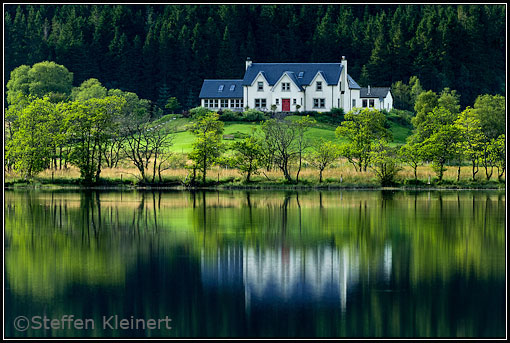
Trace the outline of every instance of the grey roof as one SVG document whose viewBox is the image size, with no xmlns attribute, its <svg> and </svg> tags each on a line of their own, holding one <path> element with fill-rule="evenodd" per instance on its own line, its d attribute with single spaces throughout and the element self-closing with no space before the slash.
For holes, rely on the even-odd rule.
<svg viewBox="0 0 510 343">
<path fill-rule="evenodd" d="M 296 77 L 297 84 L 300 88 L 304 85 L 309 85 L 318 72 L 321 72 L 328 85 L 338 84 L 343 67 L 341 63 L 252 63 L 247 69 L 244 76 L 242 84 L 245 85 L 251 85 L 254 80 L 261 71 L 271 87 L 278 81 L 285 72 L 297 75 L 301 72 L 303 72 L 303 78 Z"/>
<path fill-rule="evenodd" d="M 370 87 L 370 94 L 368 94 L 368 87 L 362 87 L 360 90 L 360 98 L 385 98 L 390 90 L 390 87 Z"/>
<path fill-rule="evenodd" d="M 199 98 L 243 98 L 243 93 L 242 80 L 216 80 L 206 79 L 203 83 L 199 96 Z M 220 84 L 224 86 L 222 91 L 219 91 Z M 232 92 L 230 89 L 232 85 L 236 86 Z"/>
</svg>

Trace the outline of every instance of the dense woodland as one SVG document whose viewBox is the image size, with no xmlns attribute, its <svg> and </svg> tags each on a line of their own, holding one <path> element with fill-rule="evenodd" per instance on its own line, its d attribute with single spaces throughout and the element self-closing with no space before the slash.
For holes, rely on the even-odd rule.
<svg viewBox="0 0 510 343">
<path fill-rule="evenodd" d="M 257 62 L 338 62 L 343 54 L 349 60 L 349 74 L 362 85 L 388 86 L 401 80 L 406 84 L 411 76 L 417 76 L 424 88 L 439 92 L 446 87 L 457 91 L 462 107 L 473 105 L 477 96 L 483 94 L 503 94 L 505 87 L 505 5 L 349 5 L 293 5 L 180 5 L 6 5 L 4 20 L 5 81 L 9 79 L 10 72 L 20 65 L 32 65 L 45 59 L 64 65 L 74 74 L 73 83 L 76 87 L 87 79 L 96 78 L 108 89 L 115 88 L 136 93 L 141 98 L 156 101 L 175 96 L 186 109 L 198 105 L 198 96 L 203 78 L 239 78 L 243 77 L 245 60 L 248 56 Z"/>
</svg>

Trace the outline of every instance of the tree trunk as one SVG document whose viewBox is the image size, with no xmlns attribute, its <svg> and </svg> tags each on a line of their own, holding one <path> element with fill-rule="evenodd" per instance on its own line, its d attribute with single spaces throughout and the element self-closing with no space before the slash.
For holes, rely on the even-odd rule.
<svg viewBox="0 0 510 343">
<path fill-rule="evenodd" d="M 488 171 L 488 167 L 487 165 L 483 166 L 485 167 L 486 176 L 487 180 L 490 180 L 492 176 L 493 172 L 493 167 L 491 166 L 490 170 L 490 174 Z"/>
<path fill-rule="evenodd" d="M 320 169 L 320 172 L 319 183 L 322 183 L 322 179 L 323 169 Z"/>
<path fill-rule="evenodd" d="M 302 156 L 300 152 L 299 159 L 299 165 L 296 176 L 296 183 L 300 182 L 299 181 L 299 176 L 302 164 Z"/>
</svg>

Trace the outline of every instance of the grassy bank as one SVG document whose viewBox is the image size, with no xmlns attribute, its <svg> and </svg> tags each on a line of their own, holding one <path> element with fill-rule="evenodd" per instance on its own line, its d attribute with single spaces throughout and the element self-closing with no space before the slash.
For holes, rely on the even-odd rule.
<svg viewBox="0 0 510 343">
<path fill-rule="evenodd" d="M 192 144 L 195 138 L 191 132 L 187 131 L 187 126 L 191 123 L 191 119 L 187 118 L 180 118 L 172 119 L 174 115 L 169 115 L 160 119 L 165 128 L 177 132 L 173 134 L 173 144 L 170 150 L 177 153 L 189 153 L 192 149 Z M 316 122 L 305 134 L 306 138 L 315 141 L 321 138 L 332 141 L 343 142 L 335 136 L 335 131 L 339 124 L 337 125 L 321 122 Z M 235 135 L 251 134 L 252 130 L 261 128 L 261 124 L 257 122 L 225 122 L 223 135 Z M 393 135 L 394 141 L 389 145 L 404 144 L 406 139 L 411 133 L 411 129 L 406 127 L 389 120 L 390 130 Z M 302 117 L 296 116 L 287 117 L 292 120 L 300 119 Z M 224 142 L 233 142 L 230 140 L 224 140 Z"/>
<path fill-rule="evenodd" d="M 307 167 L 303 168 L 300 174 L 299 183 L 288 183 L 278 170 L 261 173 L 252 177 L 253 181 L 247 184 L 238 170 L 215 167 L 208 172 L 206 184 L 192 188 L 235 189 L 338 189 L 381 188 L 380 184 L 372 171 L 362 172 L 357 172 L 346 161 L 342 161 L 332 168 L 326 169 L 323 175 L 324 181 L 319 183 L 318 170 Z M 471 181 L 471 168 L 467 166 L 461 168 L 461 177 L 457 183 L 457 167 L 450 167 L 445 173 L 443 180 L 440 184 L 429 166 L 419 166 L 417 175 L 419 180 L 415 181 L 412 169 L 406 166 L 398 174 L 394 187 L 400 188 L 425 189 L 505 189 L 505 182 L 497 182 L 497 177 L 493 176 L 491 180 L 487 182 L 483 169 L 478 173 L 476 181 Z M 128 166 L 123 166 L 113 169 L 103 169 L 101 181 L 90 187 L 97 188 L 185 188 L 190 176 L 188 170 L 184 169 L 167 170 L 162 173 L 162 182 L 148 183 L 140 182 L 136 169 Z M 81 184 L 79 170 L 73 167 L 66 170 L 51 171 L 47 170 L 30 180 L 23 180 L 20 176 L 13 173 L 5 172 L 5 189 L 22 188 L 85 188 Z M 293 175 L 295 179 L 295 169 Z"/>
</svg>

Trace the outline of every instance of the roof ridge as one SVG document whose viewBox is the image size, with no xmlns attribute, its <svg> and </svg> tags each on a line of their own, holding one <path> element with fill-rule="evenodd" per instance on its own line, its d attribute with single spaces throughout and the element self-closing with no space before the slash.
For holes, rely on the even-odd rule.
<svg viewBox="0 0 510 343">
<path fill-rule="evenodd" d="M 204 81 L 243 81 L 243 79 L 204 79 Z"/>
</svg>

